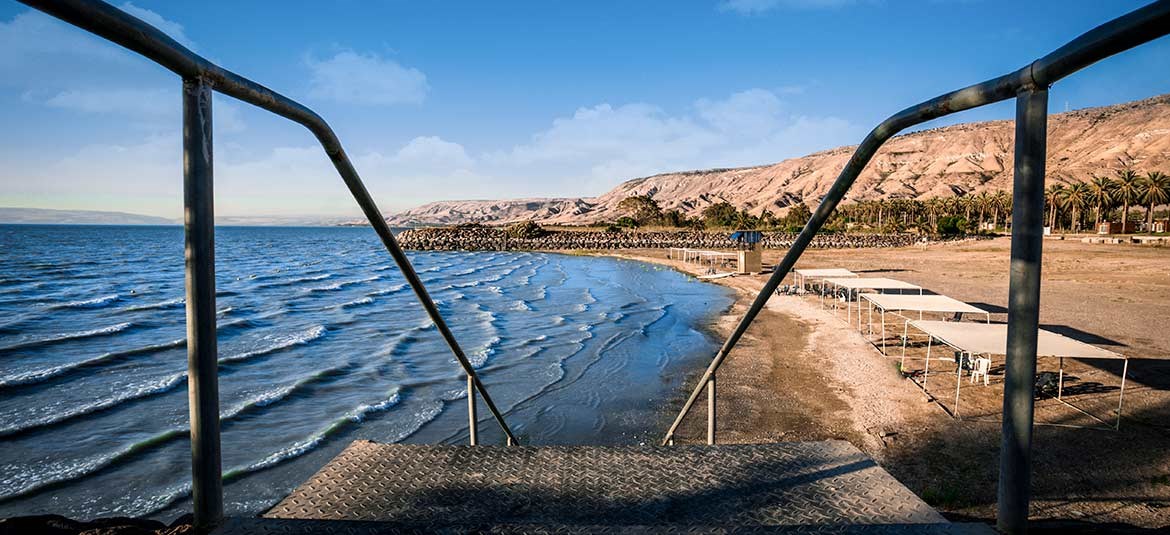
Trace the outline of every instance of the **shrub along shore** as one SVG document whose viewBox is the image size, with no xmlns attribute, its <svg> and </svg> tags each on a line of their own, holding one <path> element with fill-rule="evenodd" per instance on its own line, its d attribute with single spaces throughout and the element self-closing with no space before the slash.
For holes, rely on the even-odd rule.
<svg viewBox="0 0 1170 535">
<path fill-rule="evenodd" d="M 729 249 L 737 245 L 730 237 L 731 231 L 649 231 L 627 230 L 622 231 L 588 230 L 561 231 L 551 232 L 534 229 L 528 232 L 518 231 L 513 227 L 507 229 L 478 226 L 408 229 L 397 235 L 398 240 L 404 249 L 437 251 L 456 250 L 605 250 L 658 248 Z M 922 236 L 911 234 L 823 234 L 815 237 L 811 244 L 812 248 L 872 248 L 908 246 L 923 240 Z M 798 234 L 785 232 L 764 232 L 763 247 L 772 249 L 789 248 Z"/>
</svg>

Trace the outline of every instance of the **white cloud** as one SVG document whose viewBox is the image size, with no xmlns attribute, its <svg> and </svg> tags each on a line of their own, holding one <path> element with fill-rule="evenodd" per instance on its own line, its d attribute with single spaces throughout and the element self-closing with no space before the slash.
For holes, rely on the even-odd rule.
<svg viewBox="0 0 1170 535">
<path fill-rule="evenodd" d="M 108 114 L 124 118 L 132 125 L 156 131 L 172 130 L 181 120 L 181 95 L 179 89 L 174 87 L 169 89 L 132 89 L 128 88 L 71 90 L 62 91 L 44 101 L 46 106 L 91 114 Z M 217 94 L 213 105 L 214 123 L 217 132 L 238 132 L 246 129 L 238 104 Z M 31 93 L 26 93 L 26 100 L 32 100 Z"/>
<path fill-rule="evenodd" d="M 477 167 L 518 189 L 538 185 L 541 189 L 527 194 L 598 194 L 626 179 L 667 171 L 715 167 L 765 164 L 854 141 L 861 130 L 843 119 L 792 114 L 773 91 L 752 89 L 717 100 L 701 99 L 695 102 L 693 112 L 673 115 L 649 104 L 629 104 L 617 107 L 605 104 L 579 109 L 570 117 L 555 119 L 550 128 L 533 136 L 531 141 L 508 150 L 489 153 L 482 158 L 484 165 Z"/>
<path fill-rule="evenodd" d="M 29 11 L 15 15 L 10 21 L 0 21 L 0 85 L 12 87 L 59 87 L 75 83 L 79 79 L 95 79 L 110 78 L 109 69 L 129 69 L 133 63 L 128 54 L 109 43 L 39 12 Z"/>
<path fill-rule="evenodd" d="M 385 59 L 375 54 L 364 54 L 351 51 L 343 51 L 326 60 L 320 61 L 309 58 L 307 62 L 311 72 L 309 93 L 311 97 L 347 103 L 376 104 L 422 103 L 429 89 L 425 75 L 417 69 L 403 66 L 393 60 Z"/>
<path fill-rule="evenodd" d="M 735 12 L 744 15 L 753 15 L 779 8 L 806 9 L 835 8 L 855 4 L 859 0 L 724 0 L 719 5 L 719 10 Z"/>
<path fill-rule="evenodd" d="M 157 28 L 187 48 L 194 50 L 195 46 L 194 42 L 186 35 L 182 25 L 176 22 L 167 19 L 154 11 L 134 5 L 132 2 L 126 2 L 118 6 L 124 11 L 132 15 Z"/>
<path fill-rule="evenodd" d="M 397 152 L 391 162 L 397 164 L 447 169 L 468 167 L 473 163 L 462 145 L 444 140 L 434 136 L 415 137 Z"/>
<path fill-rule="evenodd" d="M 151 116 L 175 116 L 180 102 L 176 90 L 119 88 L 117 89 L 93 89 L 81 90 L 73 89 L 60 92 L 45 101 L 47 106 L 89 113 L 106 113 Z"/>
<path fill-rule="evenodd" d="M 783 106 L 779 98 L 772 92 L 761 89 L 751 89 L 732 95 L 723 101 L 713 101 L 706 99 L 699 99 L 695 105 L 699 116 L 716 128 L 723 132 L 751 135 L 764 135 L 774 128 L 777 122 L 781 120 L 780 116 Z"/>
<path fill-rule="evenodd" d="M 438 199 L 597 195 L 628 179 L 666 171 L 763 164 L 856 141 L 864 131 L 843 119 L 796 113 L 772 91 L 752 89 L 717 99 L 699 99 L 691 108 L 675 113 L 644 103 L 594 105 L 556 119 L 524 143 L 496 150 L 477 152 L 438 136 L 420 136 L 403 143 L 351 153 L 356 169 L 384 211 L 393 212 Z M 317 215 L 356 214 L 355 204 L 323 150 L 315 144 L 281 147 L 260 151 L 228 141 L 216 153 L 217 213 L 228 215 Z M 174 132 L 131 145 L 93 145 L 50 166 L 21 165 L 12 175 L 33 177 L 13 194 L 82 195 L 116 192 L 160 200 L 160 206 L 179 206 L 169 196 L 179 194 L 181 145 Z M 62 99 L 80 108 L 102 110 L 85 98 L 71 95 Z M 216 102 L 218 131 L 232 113 L 230 106 Z M 177 216 L 173 213 L 122 206 L 123 210 Z"/>
</svg>

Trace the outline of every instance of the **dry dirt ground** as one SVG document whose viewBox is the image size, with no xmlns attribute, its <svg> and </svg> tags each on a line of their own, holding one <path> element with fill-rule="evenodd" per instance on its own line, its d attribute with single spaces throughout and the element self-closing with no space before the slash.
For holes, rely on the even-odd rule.
<svg viewBox="0 0 1170 535">
<path fill-rule="evenodd" d="M 825 309 L 812 297 L 774 296 L 719 372 L 718 422 L 720 442 L 761 442 L 845 438 L 872 455 L 898 479 L 953 519 L 994 521 L 1000 425 L 996 420 L 1002 400 L 1002 361 L 993 366 L 990 386 L 972 385 L 963 377 L 962 420 L 952 419 L 955 371 L 933 360 L 928 393 L 902 375 L 897 358 L 883 357 L 873 343 L 879 339 L 846 324 L 841 310 Z M 1051 399 L 1038 397 L 1033 449 L 1033 498 L 1031 514 L 1037 528 L 1064 531 L 1138 530 L 1170 527 L 1170 249 L 1120 245 L 1092 245 L 1052 239 L 1045 241 L 1041 317 L 1042 327 L 1131 357 L 1120 430 L 1080 429 L 1058 424 L 1101 424 Z M 842 267 L 870 276 L 890 277 L 910 282 L 994 312 L 993 321 L 1005 321 L 1010 240 L 1004 238 L 897 249 L 819 250 L 807 251 L 797 267 Z M 1065 399 L 1111 423 L 1115 415 L 1121 367 L 1116 361 L 1065 361 Z M 728 335 L 765 279 L 758 275 L 726 278 L 715 281 L 737 289 L 742 299 L 712 327 Z M 706 404 L 698 402 L 679 433 L 679 441 L 701 441 L 705 438 Z M 638 250 L 619 253 L 697 274 L 701 269 L 668 259 L 663 250 Z M 784 251 L 766 251 L 765 265 L 777 263 Z M 1055 371 L 1058 363 L 1040 358 L 1038 371 Z M 925 353 L 911 338 L 910 356 Z M 909 360 L 907 372 L 920 368 L 922 360 Z M 680 392 L 674 411 L 689 392 Z"/>
</svg>

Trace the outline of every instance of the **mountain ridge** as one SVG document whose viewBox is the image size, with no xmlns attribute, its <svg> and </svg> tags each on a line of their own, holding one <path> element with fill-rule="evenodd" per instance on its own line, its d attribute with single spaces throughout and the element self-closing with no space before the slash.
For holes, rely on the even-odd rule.
<svg viewBox="0 0 1170 535">
<path fill-rule="evenodd" d="M 669 172 L 631 179 L 596 197 L 533 198 L 494 200 L 437 201 L 390 215 L 386 221 L 395 226 L 449 225 L 467 223 L 502 224 L 531 219 L 546 224 L 582 225 L 614 220 L 622 214 L 616 205 L 629 196 L 650 195 L 665 210 L 678 210 L 689 216 L 699 215 L 704 207 L 724 201 L 757 215 L 766 209 L 779 214 L 801 201 L 814 208 L 857 147 L 849 144 L 766 165 Z M 938 127 L 899 135 L 888 141 L 859 176 L 846 202 L 879 199 L 908 198 L 921 199 L 1001 189 L 1010 191 L 1014 143 L 1014 120 L 997 120 Z M 1053 183 L 1087 179 L 1092 174 L 1110 174 L 1120 167 L 1132 167 L 1141 172 L 1157 171 L 1170 172 L 1170 94 L 1130 102 L 1053 114 L 1049 118 L 1048 182 Z"/>
</svg>

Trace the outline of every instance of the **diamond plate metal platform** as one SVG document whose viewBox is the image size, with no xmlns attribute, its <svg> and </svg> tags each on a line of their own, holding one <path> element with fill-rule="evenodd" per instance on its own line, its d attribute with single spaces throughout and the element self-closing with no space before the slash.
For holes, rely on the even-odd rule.
<svg viewBox="0 0 1170 535">
<path fill-rule="evenodd" d="M 486 447 L 387 445 L 358 440 L 259 519 L 232 519 L 218 531 L 222 533 L 313 533 L 460 532 L 517 533 L 651 533 L 668 532 L 723 533 L 758 532 L 835 533 L 992 533 L 987 526 L 951 524 L 852 445 L 844 441 L 714 446 L 620 447 Z"/>
</svg>

